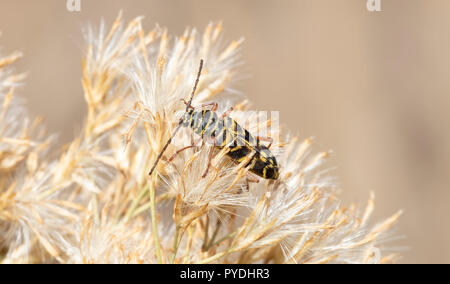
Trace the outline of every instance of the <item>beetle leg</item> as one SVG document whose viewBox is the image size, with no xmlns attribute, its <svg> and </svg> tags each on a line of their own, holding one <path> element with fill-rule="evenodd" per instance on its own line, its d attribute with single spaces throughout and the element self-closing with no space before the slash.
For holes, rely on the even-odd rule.
<svg viewBox="0 0 450 284">
<path fill-rule="evenodd" d="M 208 103 L 193 107 L 194 106 L 190 106 L 191 109 L 196 109 L 212 106 L 211 110 L 214 111 L 216 111 L 218 107 L 218 104 L 215 102 L 211 102 L 213 103 Z M 183 103 L 187 105 L 187 102 L 183 99 L 180 100 L 184 102 Z"/>
<path fill-rule="evenodd" d="M 187 146 L 180 149 L 175 152 L 168 160 L 168 162 L 169 162 L 173 161 L 176 156 L 183 151 L 191 148 L 196 147 L 199 141 L 198 139 L 197 141 L 192 143 L 192 145 Z"/>
<path fill-rule="evenodd" d="M 269 142 L 269 145 L 267 147 L 269 150 L 273 142 L 273 138 L 269 137 L 260 136 L 256 136 L 256 140 L 257 139 L 261 141 Z"/>
</svg>

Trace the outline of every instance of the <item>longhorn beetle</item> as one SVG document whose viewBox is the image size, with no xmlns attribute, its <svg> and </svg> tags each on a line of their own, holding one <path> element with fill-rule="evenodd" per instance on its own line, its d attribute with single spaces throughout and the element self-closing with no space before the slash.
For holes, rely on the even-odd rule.
<svg viewBox="0 0 450 284">
<path fill-rule="evenodd" d="M 252 172 L 261 177 L 274 180 L 278 179 L 279 171 L 276 159 L 269 149 L 272 144 L 272 139 L 268 137 L 255 137 L 248 131 L 227 115 L 233 110 L 231 108 L 219 117 L 216 112 L 218 106 L 217 103 L 204 104 L 196 108 L 212 106 L 211 110 L 207 110 L 203 109 L 198 111 L 191 105 L 200 77 L 203 65 L 203 60 L 201 60 L 198 73 L 189 101 L 185 102 L 186 108 L 184 115 L 179 121 L 172 135 L 168 140 L 157 157 L 149 173 L 150 176 L 156 167 L 163 154 L 182 125 L 184 127 L 189 127 L 196 133 L 201 135 L 202 139 L 208 138 L 212 140 L 214 147 L 221 149 L 227 146 L 228 150 L 227 155 L 234 161 L 239 163 L 244 161 L 247 158 L 249 162 L 245 165 Z M 207 168 L 202 177 L 205 177 L 211 164 L 212 154 L 211 150 Z M 179 152 L 195 146 L 194 145 L 183 148 L 177 151 L 169 160 L 170 162 Z M 269 142 L 268 146 L 261 144 L 261 140 Z M 247 157 L 251 154 L 253 155 L 249 160 Z"/>
</svg>

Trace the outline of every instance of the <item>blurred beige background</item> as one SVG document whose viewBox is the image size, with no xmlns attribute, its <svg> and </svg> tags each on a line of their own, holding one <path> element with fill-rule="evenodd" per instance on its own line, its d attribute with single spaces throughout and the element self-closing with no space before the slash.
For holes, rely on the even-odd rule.
<svg viewBox="0 0 450 284">
<path fill-rule="evenodd" d="M 365 0 L 336 1 L 332 0 L 232 1 L 143 1 L 81 0 L 81 12 L 67 12 L 65 0 L 28 1 L 0 0 L 1 54 L 18 49 L 24 52 L 25 57 L 18 65 L 18 70 L 30 72 L 26 84 L 20 91 L 27 100 L 32 115 L 44 115 L 50 131 L 60 133 L 60 142 L 68 142 L 79 129 L 85 112 L 80 81 L 80 61 L 83 45 L 81 27 L 89 23 L 98 24 L 103 17 L 109 25 L 122 8 L 126 20 L 145 14 L 144 26 L 151 28 L 157 23 L 168 28 L 171 33 L 180 34 L 187 25 L 202 30 L 209 21 L 223 20 L 226 39 L 246 38 L 242 54 L 245 64 L 242 70 L 252 76 L 235 86 L 253 101 L 256 110 L 280 110 L 280 120 L 301 137 L 315 136 L 320 148 L 335 150 L 333 164 L 338 167 L 336 174 L 340 178 L 345 203 L 358 202 L 364 206 L 371 190 L 376 192 L 376 218 L 386 217 L 403 207 L 405 212 L 395 233 L 406 238 L 393 243 L 394 248 L 404 247 L 402 262 L 450 262 L 449 192 L 450 146 L 449 122 L 450 116 L 450 1 L 422 0 L 381 0 L 382 12 L 367 12 Z"/>
</svg>

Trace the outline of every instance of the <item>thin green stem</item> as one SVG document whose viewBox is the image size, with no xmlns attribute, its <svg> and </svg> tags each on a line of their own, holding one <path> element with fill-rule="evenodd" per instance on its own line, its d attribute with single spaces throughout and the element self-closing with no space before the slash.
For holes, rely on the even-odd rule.
<svg viewBox="0 0 450 284">
<path fill-rule="evenodd" d="M 215 240 L 220 229 L 221 225 L 221 223 L 219 222 L 217 222 L 216 227 L 210 240 L 207 248 L 208 251 L 210 247 L 211 247 Z"/>
<path fill-rule="evenodd" d="M 161 264 L 162 262 L 161 249 L 158 234 L 157 222 L 156 213 L 155 192 L 155 188 L 154 186 L 156 182 L 156 174 L 152 174 L 152 181 L 150 187 L 149 186 L 150 202 L 151 217 L 152 225 L 152 232 L 155 248 L 155 250 L 157 258 L 158 263 Z"/>
<path fill-rule="evenodd" d="M 179 243 L 179 240 L 180 230 L 179 226 L 176 226 L 174 239 L 173 246 L 173 255 L 171 261 L 171 263 L 174 263 L 176 256 L 180 241 Z"/>
<path fill-rule="evenodd" d="M 225 236 L 213 243 L 211 243 L 209 247 L 208 248 L 208 249 L 217 245 L 218 245 L 224 241 L 228 239 L 233 237 L 236 233 L 236 232 L 237 231 L 233 232 Z"/>
<path fill-rule="evenodd" d="M 202 260 L 197 263 L 200 264 L 205 264 L 210 263 L 232 252 L 232 248 L 230 248 L 226 250 L 216 254 L 216 255 L 210 257 Z"/>
<path fill-rule="evenodd" d="M 151 202 L 149 201 L 147 202 L 136 209 L 131 217 L 132 218 L 149 209 L 150 209 L 151 205 Z M 167 193 L 159 195 L 158 196 L 155 202 L 157 203 L 167 198 L 168 198 L 169 194 Z"/>
<path fill-rule="evenodd" d="M 123 222 L 125 222 L 129 221 L 131 217 L 133 217 L 136 210 L 136 209 L 141 201 L 144 197 L 147 192 L 147 186 L 143 187 L 142 186 L 139 192 L 138 191 L 138 196 L 134 199 L 125 216 L 123 220 Z"/>
<path fill-rule="evenodd" d="M 203 251 L 206 251 L 206 248 L 208 244 L 208 239 L 209 223 L 209 217 L 210 216 L 206 215 L 206 219 L 205 230 L 204 238 L 202 248 Z"/>
</svg>

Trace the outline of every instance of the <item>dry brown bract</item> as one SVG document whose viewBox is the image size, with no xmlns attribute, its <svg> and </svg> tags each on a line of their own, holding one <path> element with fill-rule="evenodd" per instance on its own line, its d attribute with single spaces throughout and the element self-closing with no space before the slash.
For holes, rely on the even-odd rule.
<svg viewBox="0 0 450 284">
<path fill-rule="evenodd" d="M 373 195 L 365 211 L 359 214 L 356 206 L 342 208 L 335 192 L 335 183 L 323 166 L 329 153 L 312 154 L 312 139 L 301 142 L 286 136 L 278 146 L 283 151 L 275 151 L 281 168 L 279 182 L 260 181 L 246 186 L 246 169 L 228 160 L 224 150 L 215 152 L 213 164 L 218 170 L 211 170 L 205 178 L 201 177 L 207 163 L 210 147 L 206 145 L 182 152 L 171 164 L 164 159 L 157 167 L 157 173 L 150 177 L 147 173 L 160 149 L 172 132 L 184 108 L 182 101 L 190 94 L 200 59 L 205 59 L 205 66 L 193 105 L 214 99 L 220 101 L 223 107 L 234 105 L 236 109 L 247 110 L 247 103 L 236 104 L 230 84 L 236 80 L 240 40 L 225 44 L 221 36 L 222 25 L 210 23 L 202 35 L 192 28 L 179 37 L 169 37 L 165 29 L 157 28 L 145 34 L 139 17 L 125 25 L 120 15 L 107 33 L 102 23 L 99 32 L 87 30 L 87 47 L 82 63 L 82 81 L 88 112 L 81 135 L 57 152 L 52 137 L 46 134 L 39 120 L 30 120 L 20 100 L 13 95 L 24 76 L 12 73 L 10 65 L 21 57 L 18 53 L 0 59 L 0 259 L 2 263 L 31 263 L 50 262 L 73 263 L 372 263 L 392 262 L 396 255 L 386 255 L 380 241 L 386 241 L 386 233 L 397 220 L 401 212 L 374 226 L 368 221 L 374 207 Z M 166 155 L 171 154 L 193 138 L 191 131 L 185 131 L 176 136 Z"/>
</svg>

